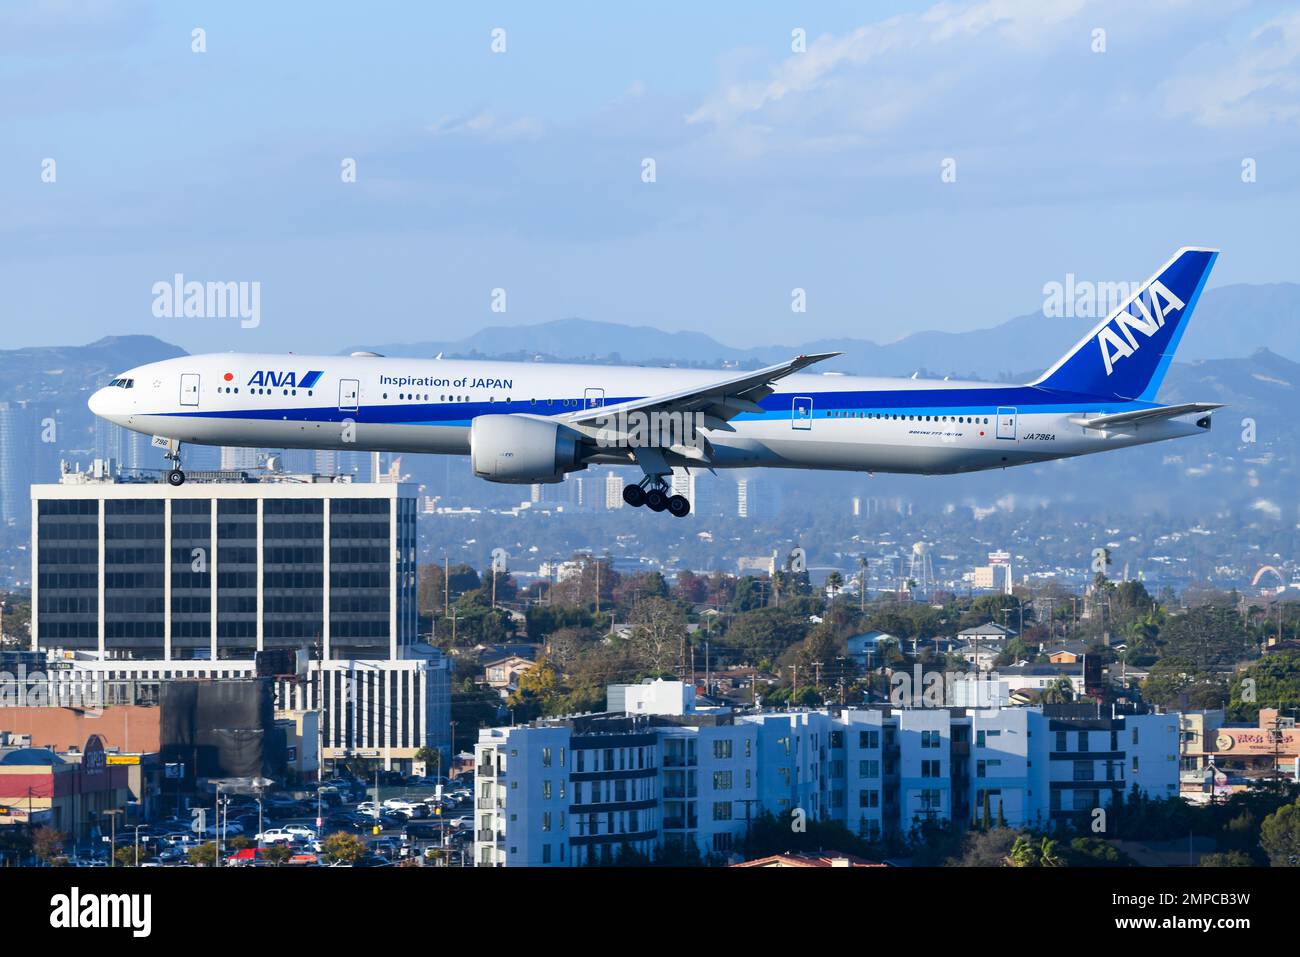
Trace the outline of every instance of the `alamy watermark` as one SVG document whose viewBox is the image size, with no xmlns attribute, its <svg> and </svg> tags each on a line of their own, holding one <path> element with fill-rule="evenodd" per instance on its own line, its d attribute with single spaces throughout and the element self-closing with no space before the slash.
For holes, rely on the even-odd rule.
<svg viewBox="0 0 1300 957">
<path fill-rule="evenodd" d="M 1142 287 L 1140 282 L 1116 282 L 1081 280 L 1076 278 L 1075 273 L 1067 273 L 1064 282 L 1048 281 L 1042 288 L 1043 300 L 1042 313 L 1045 318 L 1104 318 L 1116 310 Z"/>
<path fill-rule="evenodd" d="M 597 428 L 596 438 L 597 446 L 605 448 L 680 448 L 703 449 L 706 441 L 704 434 L 707 418 L 704 413 L 676 411 L 645 411 L 633 410 L 598 416 L 595 421 Z"/>
<path fill-rule="evenodd" d="M 260 325 L 261 281 L 186 281 L 182 273 L 176 273 L 171 281 L 161 280 L 154 283 L 151 290 L 153 296 L 152 313 L 157 318 L 239 319 L 241 328 L 255 328 Z"/>
</svg>

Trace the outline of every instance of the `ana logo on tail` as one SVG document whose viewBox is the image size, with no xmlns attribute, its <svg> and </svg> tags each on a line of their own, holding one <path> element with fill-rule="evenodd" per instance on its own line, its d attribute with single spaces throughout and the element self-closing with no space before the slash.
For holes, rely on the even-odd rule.
<svg viewBox="0 0 1300 957">
<path fill-rule="evenodd" d="M 1148 339 L 1165 324 L 1166 316 L 1183 309 L 1186 304 L 1170 291 L 1159 279 L 1153 281 L 1127 308 L 1120 311 L 1101 329 L 1096 338 L 1103 359 L 1107 377 L 1112 374 L 1115 361 L 1132 355 L 1141 347 L 1134 333 L 1134 329 L 1141 332 Z M 1140 317 L 1128 311 L 1134 307 L 1141 313 Z"/>
</svg>

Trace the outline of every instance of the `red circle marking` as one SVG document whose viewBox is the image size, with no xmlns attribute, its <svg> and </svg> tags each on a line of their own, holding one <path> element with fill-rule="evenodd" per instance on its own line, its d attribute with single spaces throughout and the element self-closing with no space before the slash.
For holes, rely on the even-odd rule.
<svg viewBox="0 0 1300 957">
<path fill-rule="evenodd" d="M 227 372 L 224 376 L 225 381 L 233 381 L 233 373 Z"/>
<path fill-rule="evenodd" d="M 984 436 L 985 432 L 981 430 L 979 433 L 980 436 Z"/>
</svg>

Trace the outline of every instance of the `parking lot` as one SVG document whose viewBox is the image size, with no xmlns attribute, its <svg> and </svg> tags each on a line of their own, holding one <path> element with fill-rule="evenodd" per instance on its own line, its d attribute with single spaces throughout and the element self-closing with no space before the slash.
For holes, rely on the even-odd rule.
<svg viewBox="0 0 1300 957">
<path fill-rule="evenodd" d="M 375 784 L 352 779 L 331 779 L 302 789 L 264 793 L 260 800 L 254 795 L 222 793 L 222 825 L 219 866 L 471 866 L 473 840 L 472 781 L 443 782 L 440 789 L 433 780 L 415 779 L 380 786 L 377 801 Z M 214 821 L 214 799 L 145 824 L 120 827 L 116 834 L 117 866 L 131 866 L 138 856 L 140 866 L 159 867 L 212 865 L 214 855 L 211 846 L 218 836 Z M 70 866 L 110 867 L 108 840 L 105 836 L 99 842 L 67 849 Z M 342 852 L 330 846 L 330 835 L 348 834 L 361 844 L 361 853 L 344 847 Z M 200 809 L 204 826 L 200 834 L 194 811 Z M 286 848 L 267 854 L 269 848 Z"/>
</svg>

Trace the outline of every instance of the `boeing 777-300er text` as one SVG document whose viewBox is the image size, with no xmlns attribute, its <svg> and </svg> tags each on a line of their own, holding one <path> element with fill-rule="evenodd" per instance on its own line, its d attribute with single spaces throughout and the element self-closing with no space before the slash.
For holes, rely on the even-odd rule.
<svg viewBox="0 0 1300 957">
<path fill-rule="evenodd" d="M 181 444 L 470 455 L 474 474 L 495 483 L 550 483 L 593 464 L 636 465 L 645 477 L 623 489 L 627 503 L 685 516 L 691 505 L 667 483 L 673 470 L 769 467 L 925 474 L 959 473 L 1033 463 L 1189 436 L 1209 428 L 1214 403 L 1159 404 L 1155 397 L 1217 255 L 1215 249 L 1183 248 L 1037 380 L 1026 385 L 861 377 L 803 371 L 837 354 L 804 355 L 755 371 L 727 374 L 706 370 L 441 359 L 237 354 L 185 356 L 129 369 L 95 392 L 88 402 L 95 415 L 150 436 L 172 464 L 167 481 L 182 484 Z"/>
</svg>

